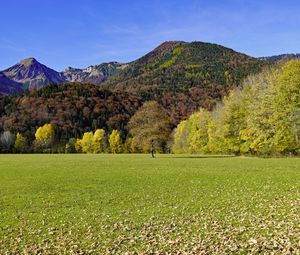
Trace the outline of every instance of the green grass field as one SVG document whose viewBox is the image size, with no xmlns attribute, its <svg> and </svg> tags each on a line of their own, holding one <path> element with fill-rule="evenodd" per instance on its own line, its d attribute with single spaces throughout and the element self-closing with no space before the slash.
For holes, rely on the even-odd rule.
<svg viewBox="0 0 300 255">
<path fill-rule="evenodd" d="M 0 155 L 0 254 L 127 254 L 228 254 L 240 254 L 253 253 L 270 254 L 273 250 L 274 254 L 300 254 L 300 159 L 215 158 L 204 158 L 161 155 L 154 159 L 146 155 Z"/>
</svg>

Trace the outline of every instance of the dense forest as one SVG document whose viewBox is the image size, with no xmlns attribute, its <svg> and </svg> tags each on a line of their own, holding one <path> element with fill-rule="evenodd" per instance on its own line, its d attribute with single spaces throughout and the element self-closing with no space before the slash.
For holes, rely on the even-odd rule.
<svg viewBox="0 0 300 255">
<path fill-rule="evenodd" d="M 71 137 L 80 137 L 84 132 L 95 130 L 100 127 L 110 131 L 114 129 L 122 130 L 124 136 L 126 136 L 126 125 L 130 118 L 142 103 L 140 99 L 135 96 L 131 96 L 126 93 L 111 92 L 92 85 L 71 83 L 72 84 L 63 84 L 47 86 L 40 90 L 27 91 L 22 95 L 7 97 L 2 97 L 0 101 L 0 109 L 1 113 L 0 122 L 0 127 L 2 131 L 8 130 L 14 133 L 19 132 L 25 135 L 28 140 L 32 141 L 37 128 L 47 123 L 51 123 L 55 128 L 55 140 L 62 144 L 66 143 Z"/>
</svg>

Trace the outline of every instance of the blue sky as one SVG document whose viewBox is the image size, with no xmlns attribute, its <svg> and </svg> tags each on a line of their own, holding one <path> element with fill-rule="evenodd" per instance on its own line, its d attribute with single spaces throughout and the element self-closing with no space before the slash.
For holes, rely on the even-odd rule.
<svg viewBox="0 0 300 255">
<path fill-rule="evenodd" d="M 39 61 L 56 70 L 60 71 L 69 66 L 82 68 L 92 64 L 110 61 L 118 61 L 125 62 L 133 60 L 145 54 L 166 40 L 203 41 L 217 43 L 234 49 L 252 56 L 265 56 L 283 53 L 300 53 L 300 1 L 290 0 L 193 0 L 90 0 L 1 0 L 0 65 L 0 70 L 12 65 L 24 58 L 33 56 Z"/>
</svg>

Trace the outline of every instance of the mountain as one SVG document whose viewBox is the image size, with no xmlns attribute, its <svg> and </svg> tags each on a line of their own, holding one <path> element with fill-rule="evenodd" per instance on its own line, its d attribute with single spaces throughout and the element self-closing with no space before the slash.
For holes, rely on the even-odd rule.
<svg viewBox="0 0 300 255">
<path fill-rule="evenodd" d="M 179 41 L 170 41 L 162 44 L 146 55 L 139 59 L 128 64 L 126 68 L 115 76 L 108 80 L 107 84 L 112 87 L 122 87 L 131 91 L 132 87 L 138 90 L 145 86 L 155 86 L 180 89 L 185 88 L 191 88 L 197 86 L 203 86 L 212 82 L 218 83 L 225 86 L 240 82 L 246 76 L 250 73 L 258 71 L 263 66 L 267 64 L 266 62 L 246 55 L 225 47 L 215 44 L 199 42 L 194 42 L 190 43 Z"/>
<path fill-rule="evenodd" d="M 53 83 L 61 83 L 66 81 L 62 78 L 60 73 L 40 63 L 34 58 L 28 58 L 23 60 L 15 65 L 3 71 L 4 74 L 11 79 L 16 82 L 24 84 L 26 88 L 31 89 L 37 89 L 42 87 L 45 85 Z"/>
<path fill-rule="evenodd" d="M 126 64 L 122 64 L 117 62 L 110 62 L 108 63 L 104 63 L 97 65 L 92 65 L 84 69 L 81 69 L 69 67 L 63 72 L 61 74 L 63 78 L 67 81 L 72 82 L 78 82 L 96 84 L 100 84 L 109 78 L 109 77 L 114 75 L 119 71 L 126 67 Z"/>
<path fill-rule="evenodd" d="M 171 117 L 175 123 L 202 107 L 210 109 L 224 96 L 233 88 L 239 86 L 242 80 L 250 74 L 258 72 L 265 66 L 270 64 L 270 62 L 257 59 L 216 44 L 197 42 L 170 41 L 162 44 L 146 55 L 139 59 L 130 63 L 121 71 L 107 80 L 103 86 L 114 91 L 126 91 L 135 95 L 139 96 L 144 100 L 148 100 L 153 99 L 159 101 L 165 108 L 169 110 Z"/>
<path fill-rule="evenodd" d="M 114 90 L 123 90 L 150 98 L 153 90 L 160 91 L 156 93 L 169 92 L 182 92 L 186 95 L 190 90 L 203 93 L 207 96 L 205 101 L 200 104 L 208 108 L 215 104 L 215 99 L 219 100 L 224 95 L 233 87 L 238 85 L 248 74 L 258 72 L 264 65 L 270 65 L 274 62 L 283 61 L 287 61 L 293 59 L 300 59 L 300 54 L 285 54 L 267 57 L 254 58 L 225 47 L 215 44 L 200 42 L 169 41 L 163 43 L 153 50 L 144 56 L 130 63 L 124 63 L 112 62 L 93 65 L 83 69 L 68 67 L 62 72 L 58 72 L 40 63 L 34 58 L 25 59 L 13 66 L 3 71 L 0 83 L 2 94 L 19 93 L 20 89 L 20 83 L 26 89 L 38 89 L 49 84 L 71 82 L 77 82 L 93 84 L 97 85 L 101 84 L 106 88 Z M 210 95 L 211 90 L 215 93 Z"/>
<path fill-rule="evenodd" d="M 40 63 L 34 58 L 28 58 L 21 61 L 15 65 L 7 69 L 2 72 L 6 77 L 13 81 L 24 85 L 24 88 L 33 89 L 40 89 L 46 85 L 53 84 L 59 84 L 67 82 L 77 82 L 95 84 L 95 85 L 100 84 L 108 79 L 109 77 L 114 75 L 124 68 L 127 65 L 116 62 L 104 63 L 97 65 L 92 65 L 84 69 L 73 68 L 71 67 L 67 68 L 64 72 L 58 72 Z M 0 86 L 5 84 L 0 83 Z M 17 87 L 15 91 L 18 91 Z"/>
<path fill-rule="evenodd" d="M 22 92 L 23 90 L 23 85 L 14 81 L 10 79 L 1 72 L 0 73 L 0 95 L 4 95 L 17 94 Z"/>
<path fill-rule="evenodd" d="M 293 60 L 300 60 L 300 54 L 280 54 L 282 55 L 277 55 L 266 57 L 261 57 L 258 59 L 263 60 L 264 60 L 272 62 L 286 61 Z"/>
</svg>

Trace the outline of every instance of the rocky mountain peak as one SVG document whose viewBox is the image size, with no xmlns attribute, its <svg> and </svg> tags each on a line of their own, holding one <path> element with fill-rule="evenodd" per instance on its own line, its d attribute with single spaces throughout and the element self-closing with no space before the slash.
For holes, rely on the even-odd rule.
<svg viewBox="0 0 300 255">
<path fill-rule="evenodd" d="M 15 65 L 3 71 L 3 72 L 7 77 L 16 82 L 24 84 L 28 88 L 30 89 L 43 87 L 45 85 L 53 83 L 61 83 L 65 81 L 61 76 L 60 73 L 40 63 L 34 58 L 30 57 L 32 58 L 27 58 L 21 61 Z"/>
<path fill-rule="evenodd" d="M 32 57 L 28 58 L 27 58 L 23 60 L 18 63 L 20 65 L 22 65 L 26 67 L 33 65 L 41 64 L 34 58 Z"/>
</svg>

